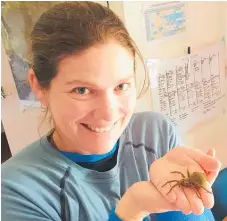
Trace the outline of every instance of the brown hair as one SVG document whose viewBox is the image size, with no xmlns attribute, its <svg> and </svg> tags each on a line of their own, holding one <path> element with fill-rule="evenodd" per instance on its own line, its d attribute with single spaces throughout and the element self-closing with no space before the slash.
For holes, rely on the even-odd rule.
<svg viewBox="0 0 227 221">
<path fill-rule="evenodd" d="M 124 47 L 130 50 L 135 60 L 137 54 L 143 63 L 142 57 L 136 45 L 130 36 L 123 23 L 119 18 L 112 10 L 97 3 L 91 2 L 63 2 L 54 6 L 42 14 L 36 24 L 35 24 L 31 34 L 31 49 L 32 57 L 31 59 L 32 67 L 41 86 L 45 88 L 49 87 L 51 81 L 56 75 L 59 61 L 65 57 L 73 54 L 77 54 L 96 44 L 104 43 L 108 40 L 114 40 Z M 146 90 L 144 86 L 148 78 L 145 69 L 145 78 L 143 87 L 139 95 Z"/>
</svg>

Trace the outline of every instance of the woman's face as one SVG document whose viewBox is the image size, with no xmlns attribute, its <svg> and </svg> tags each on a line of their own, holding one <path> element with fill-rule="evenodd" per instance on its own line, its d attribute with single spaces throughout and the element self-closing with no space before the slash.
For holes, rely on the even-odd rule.
<svg viewBox="0 0 227 221">
<path fill-rule="evenodd" d="M 82 153 L 95 153 L 99 154 L 109 152 L 126 127 L 134 111 L 136 100 L 135 75 L 134 72 L 134 60 L 132 54 L 126 49 L 118 44 L 110 43 L 109 44 L 97 45 L 78 55 L 74 55 L 64 58 L 59 64 L 58 72 L 56 76 L 52 81 L 46 97 L 46 102 L 51 112 L 59 138 L 63 139 L 66 144 L 68 139 L 72 145 L 71 150 Z"/>
</svg>

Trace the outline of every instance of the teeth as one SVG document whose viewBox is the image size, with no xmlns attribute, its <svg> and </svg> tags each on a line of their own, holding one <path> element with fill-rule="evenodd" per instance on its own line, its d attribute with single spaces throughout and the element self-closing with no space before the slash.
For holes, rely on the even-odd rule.
<svg viewBox="0 0 227 221">
<path fill-rule="evenodd" d="M 114 125 L 114 124 L 110 126 L 104 128 L 94 127 L 91 125 L 87 125 L 89 128 L 90 129 L 93 131 L 100 133 L 109 131 L 113 129 Z"/>
</svg>

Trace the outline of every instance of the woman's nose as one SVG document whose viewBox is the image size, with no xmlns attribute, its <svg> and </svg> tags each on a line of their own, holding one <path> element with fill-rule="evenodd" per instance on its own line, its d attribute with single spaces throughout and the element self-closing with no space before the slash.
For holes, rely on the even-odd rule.
<svg viewBox="0 0 227 221">
<path fill-rule="evenodd" d="M 112 123 L 118 119 L 120 103 L 119 97 L 115 95 L 112 93 L 107 93 L 109 94 L 102 95 L 97 102 L 97 107 L 95 110 L 94 115 L 95 118 L 104 120 Z"/>
</svg>

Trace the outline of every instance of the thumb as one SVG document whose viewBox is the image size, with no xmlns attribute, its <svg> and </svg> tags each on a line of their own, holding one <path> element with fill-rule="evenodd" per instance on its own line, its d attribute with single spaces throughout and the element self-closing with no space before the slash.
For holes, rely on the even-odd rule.
<svg viewBox="0 0 227 221">
<path fill-rule="evenodd" d="M 213 171 L 211 172 L 205 171 L 209 182 L 210 182 L 211 186 L 213 184 L 219 173 L 220 167 L 219 170 Z M 216 153 L 214 148 L 210 148 L 207 153 L 207 155 L 214 157 L 215 157 Z"/>
<path fill-rule="evenodd" d="M 207 153 L 207 155 L 209 155 L 213 157 L 215 157 L 215 153 L 216 155 L 215 150 L 214 148 L 210 148 Z"/>
</svg>

